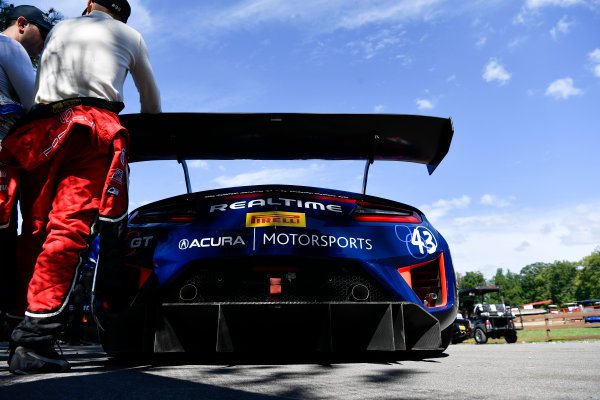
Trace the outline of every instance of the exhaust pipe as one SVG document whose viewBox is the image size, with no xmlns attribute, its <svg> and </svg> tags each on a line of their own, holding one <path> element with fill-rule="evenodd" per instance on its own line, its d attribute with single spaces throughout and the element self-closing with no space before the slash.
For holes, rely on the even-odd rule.
<svg viewBox="0 0 600 400">
<path fill-rule="evenodd" d="M 186 284 L 180 289 L 179 296 L 181 300 L 186 301 L 191 301 L 195 299 L 198 295 L 198 290 L 196 286 L 192 284 Z"/>
<path fill-rule="evenodd" d="M 368 287 L 362 284 L 357 284 L 352 287 L 351 292 L 351 296 L 353 300 L 358 301 L 366 301 L 369 297 L 370 293 Z"/>
</svg>

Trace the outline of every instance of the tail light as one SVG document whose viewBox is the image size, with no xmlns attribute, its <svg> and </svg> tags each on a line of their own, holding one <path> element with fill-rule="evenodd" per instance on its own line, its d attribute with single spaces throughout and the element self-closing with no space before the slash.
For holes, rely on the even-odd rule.
<svg viewBox="0 0 600 400">
<path fill-rule="evenodd" d="M 435 259 L 427 262 L 397 269 L 398 271 L 424 305 L 429 308 L 445 306 L 447 303 L 447 288 L 443 253 Z"/>
<path fill-rule="evenodd" d="M 357 205 L 352 214 L 353 219 L 365 222 L 385 222 L 408 223 L 421 223 L 422 221 L 418 214 L 414 211 L 406 210 L 399 208 L 362 201 L 358 201 Z"/>
</svg>

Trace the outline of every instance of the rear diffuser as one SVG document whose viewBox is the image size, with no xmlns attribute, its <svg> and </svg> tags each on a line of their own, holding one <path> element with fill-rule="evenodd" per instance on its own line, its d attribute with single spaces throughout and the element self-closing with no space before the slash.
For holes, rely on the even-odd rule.
<svg viewBox="0 0 600 400">
<path fill-rule="evenodd" d="M 179 352 L 303 352 L 307 351 L 326 352 L 338 352 L 428 350 L 440 349 L 441 344 L 440 325 L 437 319 L 422 308 L 411 302 L 351 303 L 334 302 L 316 303 L 204 303 L 182 304 L 164 303 L 157 310 L 154 338 L 154 353 Z"/>
</svg>

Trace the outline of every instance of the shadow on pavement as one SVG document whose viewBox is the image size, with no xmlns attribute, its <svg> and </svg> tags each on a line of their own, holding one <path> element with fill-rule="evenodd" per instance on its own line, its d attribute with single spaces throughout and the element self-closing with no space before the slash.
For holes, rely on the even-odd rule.
<svg viewBox="0 0 600 400">
<path fill-rule="evenodd" d="M 45 400 L 60 399 L 150 399 L 158 395 L 161 399 L 236 399 L 253 400 L 258 399 L 309 398 L 314 395 L 310 385 L 300 383 L 296 380 L 300 374 L 305 378 L 302 382 L 330 373 L 341 364 L 368 363 L 385 365 L 377 374 L 362 374 L 364 381 L 376 383 L 406 379 L 418 372 L 410 369 L 391 368 L 405 360 L 435 362 L 435 357 L 446 357 L 446 354 L 436 355 L 429 352 L 388 354 L 337 355 L 307 354 L 281 354 L 259 355 L 253 354 L 212 356 L 188 354 L 166 355 L 141 358 L 109 358 L 99 346 L 63 346 L 65 358 L 73 365 L 70 373 L 20 376 L 10 374 L 6 362 L 8 353 L 6 343 L 0 343 L 0 399 L 30 399 L 41 398 Z M 224 381 L 235 379 L 238 383 L 237 388 L 228 388 Z M 296 370 L 279 367 L 301 364 L 309 367 Z M 279 394 L 260 394 L 264 387 Z M 248 384 L 240 386 L 240 379 Z"/>
</svg>

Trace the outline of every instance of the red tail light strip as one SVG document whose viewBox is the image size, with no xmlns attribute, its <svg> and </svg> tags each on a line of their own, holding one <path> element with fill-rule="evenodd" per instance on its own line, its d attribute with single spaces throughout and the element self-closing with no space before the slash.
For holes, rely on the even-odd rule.
<svg viewBox="0 0 600 400">
<path fill-rule="evenodd" d="M 372 215 L 358 216 L 354 216 L 353 219 L 363 222 L 384 222 L 407 223 L 420 223 L 422 222 L 420 218 L 414 214 L 410 216 L 380 216 Z"/>
</svg>

